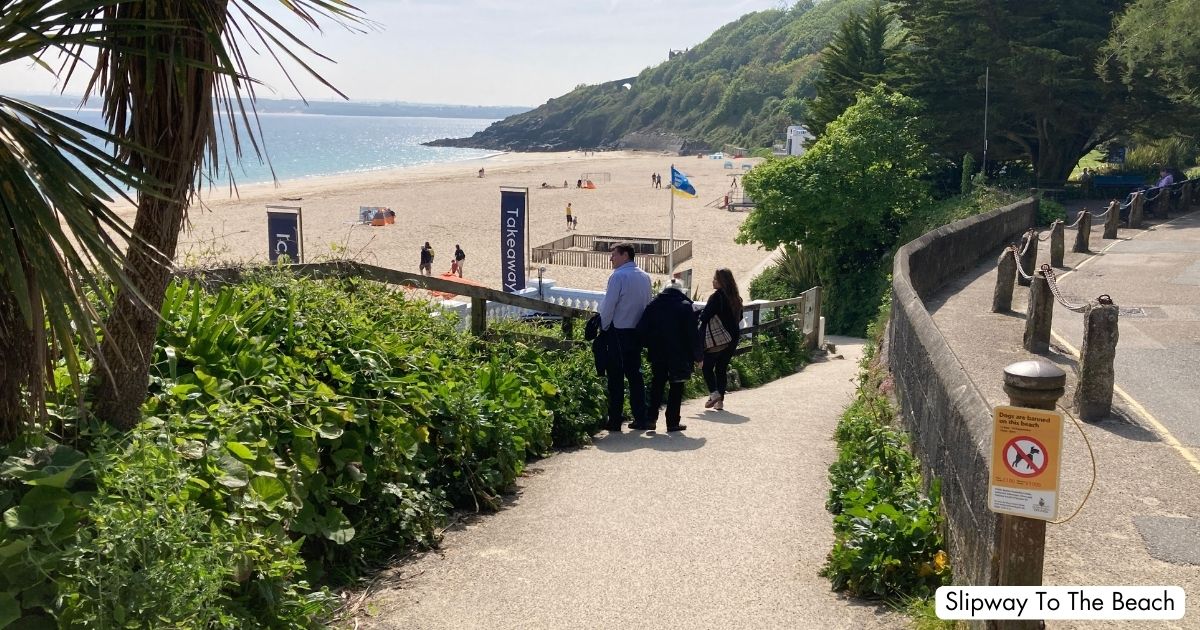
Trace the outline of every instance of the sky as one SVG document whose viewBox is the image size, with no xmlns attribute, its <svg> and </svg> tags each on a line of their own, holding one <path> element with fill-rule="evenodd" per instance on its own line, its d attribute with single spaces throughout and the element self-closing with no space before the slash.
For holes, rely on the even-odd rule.
<svg viewBox="0 0 1200 630">
<path fill-rule="evenodd" d="M 282 20 L 314 48 L 337 63 L 310 58 L 312 66 L 354 102 L 401 101 L 448 104 L 535 106 L 585 83 L 590 84 L 632 76 L 666 60 L 669 49 L 685 49 L 701 42 L 717 28 L 749 12 L 788 6 L 788 0 L 357 0 L 356 4 L 376 26 L 361 34 L 326 21 L 318 33 L 294 18 Z M 62 88 L 47 70 L 29 63 L 19 62 L 0 65 L 0 94 L 55 93 Z M 266 84 L 258 89 L 260 98 L 295 98 L 299 94 L 269 57 L 256 55 L 250 62 L 250 72 Z M 339 100 L 337 94 L 297 71 L 293 72 L 301 94 L 311 100 Z M 80 94 L 87 77 L 81 72 L 66 89 L 67 94 Z M 276 1 L 256 0 L 276 15 L 287 16 Z"/>
</svg>

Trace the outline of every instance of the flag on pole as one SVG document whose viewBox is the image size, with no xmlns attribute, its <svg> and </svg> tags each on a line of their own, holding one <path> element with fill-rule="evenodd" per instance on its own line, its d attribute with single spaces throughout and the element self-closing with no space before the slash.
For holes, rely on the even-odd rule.
<svg viewBox="0 0 1200 630">
<path fill-rule="evenodd" d="M 690 183 L 686 175 L 679 171 L 673 166 L 671 168 L 671 186 L 674 193 L 682 197 L 696 197 L 696 190 Z"/>
</svg>

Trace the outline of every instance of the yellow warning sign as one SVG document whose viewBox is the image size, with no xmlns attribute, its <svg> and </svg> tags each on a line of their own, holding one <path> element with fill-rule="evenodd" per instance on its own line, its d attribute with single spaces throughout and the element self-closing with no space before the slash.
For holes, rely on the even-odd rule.
<svg viewBox="0 0 1200 630">
<path fill-rule="evenodd" d="M 994 408 L 991 472 L 989 488 L 989 508 L 995 512 L 1048 520 L 1056 519 L 1058 510 L 1057 497 L 1059 486 L 1059 474 L 1063 436 L 1063 417 L 1055 411 L 1006 406 Z"/>
</svg>

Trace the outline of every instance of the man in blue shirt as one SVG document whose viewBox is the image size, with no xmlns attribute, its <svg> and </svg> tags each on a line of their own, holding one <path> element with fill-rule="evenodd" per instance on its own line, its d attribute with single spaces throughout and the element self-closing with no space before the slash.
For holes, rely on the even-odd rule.
<svg viewBox="0 0 1200 630">
<path fill-rule="evenodd" d="M 641 370 L 641 346 L 636 329 L 644 311 L 652 296 L 650 277 L 634 263 L 634 250 L 631 244 L 617 244 L 611 250 L 610 261 L 614 270 L 609 278 L 605 295 L 600 305 L 601 329 L 608 338 L 607 369 L 609 413 L 606 429 L 613 432 L 620 432 L 624 405 L 624 380 L 629 382 L 630 402 L 634 424 L 644 425 L 646 411 L 645 388 Z"/>
</svg>

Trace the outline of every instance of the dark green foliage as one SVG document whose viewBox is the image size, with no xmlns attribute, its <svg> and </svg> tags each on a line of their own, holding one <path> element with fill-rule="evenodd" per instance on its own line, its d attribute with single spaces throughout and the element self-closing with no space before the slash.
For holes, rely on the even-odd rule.
<svg viewBox="0 0 1200 630">
<path fill-rule="evenodd" d="M 915 210 L 929 203 L 928 185 L 922 179 L 929 169 L 929 158 L 919 136 L 915 103 L 901 95 L 889 94 L 879 86 L 861 98 L 828 127 L 826 133 L 801 157 L 771 160 L 754 169 L 744 180 L 747 192 L 758 202 L 755 210 L 742 225 L 738 240 L 773 247 L 786 243 L 800 246 L 812 262 L 824 291 L 823 306 L 830 332 L 861 334 L 873 313 L 900 229 Z"/>
<path fill-rule="evenodd" d="M 1049 226 L 1056 220 L 1066 220 L 1065 208 L 1060 203 L 1047 199 L 1041 199 L 1039 203 L 1037 217 L 1037 225 L 1042 226 Z"/>
<path fill-rule="evenodd" d="M 844 110 L 854 103 L 858 92 L 867 91 L 882 81 L 894 52 L 894 46 L 889 43 L 893 18 L 878 0 L 864 14 L 855 14 L 844 20 L 830 45 L 822 51 L 820 77 L 816 83 L 816 98 L 808 102 L 805 120 L 808 130 L 817 137 L 823 135 L 828 124 L 841 115 Z"/>
<path fill-rule="evenodd" d="M 1039 184 L 1056 188 L 1064 182 L 1079 158 L 1095 146 L 1137 122 L 1152 119 L 1160 102 L 1149 93 L 1131 91 L 1117 82 L 1105 83 L 1096 72 L 1115 15 L 1127 4 L 1127 0 L 996 3 L 985 0 L 898 0 L 893 5 L 908 35 L 896 70 L 889 78 L 889 84 L 922 102 L 931 124 L 931 145 L 949 155 L 981 154 L 985 70 L 990 68 L 989 161 L 1023 158 L 1033 161 Z"/>
<path fill-rule="evenodd" d="M 1196 36 L 1200 28 L 1200 13 L 1193 4 L 1168 0 L 1135 0 L 1129 4 L 1119 18 L 1104 48 L 1105 56 L 1098 60 L 1100 70 L 1108 78 L 1118 78 L 1134 89 L 1153 92 L 1168 101 L 1183 106 L 1186 112 L 1194 117 L 1200 109 L 1200 93 L 1196 88 L 1200 83 L 1200 39 Z M 1152 125 L 1158 121 L 1147 121 Z"/>
<path fill-rule="evenodd" d="M 919 465 L 910 452 L 906 435 L 895 427 L 895 411 L 882 389 L 886 376 L 886 367 L 875 363 L 875 355 L 890 308 L 886 300 L 870 330 L 856 400 L 846 411 L 835 432 L 840 456 L 830 468 L 831 492 L 826 506 L 834 516 L 835 543 L 822 574 L 831 579 L 834 588 L 862 597 L 928 597 L 939 586 L 949 582 L 950 573 L 941 533 L 942 521 L 937 509 L 939 498 L 939 481 L 932 482 L 928 496 L 923 495 Z"/>
<path fill-rule="evenodd" d="M 127 435 L 75 420 L 76 408 L 69 398 L 50 407 L 53 419 L 75 432 L 83 453 L 41 437 L 7 447 L 0 473 L 0 576 L 0 618 L 8 609 L 69 624 L 105 627 L 314 627 L 331 610 L 329 594 L 309 587 L 311 580 L 339 582 L 394 554 L 434 543 L 450 508 L 493 508 L 530 458 L 548 454 L 553 442 L 578 445 L 602 422 L 603 390 L 585 349 L 547 352 L 518 341 L 485 342 L 455 331 L 453 318 L 430 316 L 427 305 L 381 285 L 353 280 L 306 281 L 271 273 L 211 294 L 188 282 L 168 287 L 143 423 Z"/>
<path fill-rule="evenodd" d="M 975 159 L 971 153 L 967 153 L 963 155 L 962 164 L 962 169 L 960 189 L 960 194 L 964 196 L 970 195 L 972 191 L 976 165 Z"/>
</svg>

